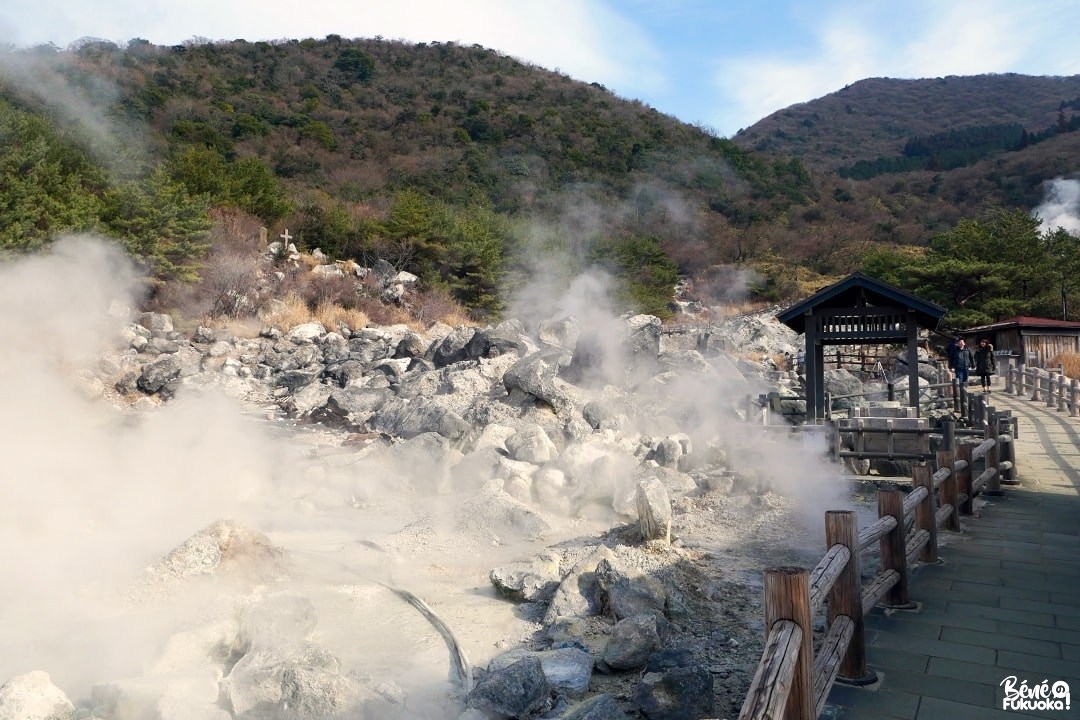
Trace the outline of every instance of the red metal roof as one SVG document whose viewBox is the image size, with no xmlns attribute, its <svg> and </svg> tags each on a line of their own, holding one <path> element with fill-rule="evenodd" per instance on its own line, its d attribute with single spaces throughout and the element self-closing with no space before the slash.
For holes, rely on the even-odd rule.
<svg viewBox="0 0 1080 720">
<path fill-rule="evenodd" d="M 982 331 L 1012 328 L 1040 328 L 1071 329 L 1080 330 L 1080 322 L 1025 316 L 1019 316 L 1010 319 L 982 326 L 963 330 L 960 334 L 968 334 Z"/>
</svg>

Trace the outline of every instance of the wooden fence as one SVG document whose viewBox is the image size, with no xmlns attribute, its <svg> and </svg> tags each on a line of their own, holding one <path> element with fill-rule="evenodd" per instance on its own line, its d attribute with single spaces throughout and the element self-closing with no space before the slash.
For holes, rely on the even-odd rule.
<svg viewBox="0 0 1080 720">
<path fill-rule="evenodd" d="M 987 395 L 959 392 L 963 400 L 964 412 L 959 415 L 964 426 L 958 428 L 955 422 L 943 421 L 940 428 L 906 426 L 903 419 L 896 420 L 877 418 L 877 426 L 866 424 L 839 425 L 834 421 L 829 424 L 833 438 L 831 446 L 836 461 L 851 460 L 889 460 L 934 461 L 936 453 L 929 450 L 912 450 L 912 444 L 928 449 L 931 436 L 940 436 L 940 447 L 954 448 L 957 437 L 982 436 L 984 440 L 1001 435 L 1017 436 L 1018 421 L 1009 410 L 1001 411 L 990 405 Z M 876 443 L 877 449 L 868 449 L 868 437 L 884 435 L 884 443 Z M 1012 445 L 1001 449 L 1010 454 L 1005 460 L 1011 462 Z M 908 438 L 908 442 L 897 448 L 899 438 Z M 1004 477 L 1011 480 L 1015 473 L 1010 470 Z M 850 440 L 850 447 L 845 447 L 846 440 Z M 858 420 L 872 418 L 852 418 Z"/>
<path fill-rule="evenodd" d="M 739 720 L 810 720 L 821 715 L 834 681 L 869 685 L 877 676 L 868 669 L 863 616 L 880 603 L 892 608 L 913 608 L 909 593 L 909 570 L 917 563 L 938 563 L 938 530 L 960 531 L 960 516 L 972 514 L 972 501 L 980 492 L 999 493 L 1002 475 L 1015 472 L 1014 461 L 1001 459 L 1011 450 L 1012 436 L 997 432 L 997 424 L 979 445 L 965 443 L 936 453 L 936 472 L 927 463 L 913 468 L 913 491 L 882 490 L 877 494 L 879 520 L 860 530 L 854 511 L 827 511 L 825 518 L 827 552 L 813 570 L 786 567 L 766 569 L 764 585 L 767 636 L 763 654 L 740 713 Z M 861 583 L 859 555 L 876 543 L 881 553 L 881 570 L 867 585 Z M 813 640 L 813 618 L 824 605 L 829 628 L 816 649 Z M 986 469 L 973 478 L 976 461 L 983 459 Z"/>
<path fill-rule="evenodd" d="M 1036 368 L 1028 368 L 1023 365 L 1007 369 L 1005 380 L 1006 392 L 1010 394 L 1029 396 L 1032 401 L 1043 401 L 1047 406 L 1063 412 L 1067 410 L 1070 416 L 1075 417 L 1080 413 L 1080 381 L 1066 377 L 1063 368 L 1052 370 Z"/>
</svg>

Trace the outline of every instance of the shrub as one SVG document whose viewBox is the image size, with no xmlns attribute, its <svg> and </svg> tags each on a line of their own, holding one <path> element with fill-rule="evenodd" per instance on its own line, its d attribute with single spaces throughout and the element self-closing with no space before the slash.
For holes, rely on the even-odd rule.
<svg viewBox="0 0 1080 720">
<path fill-rule="evenodd" d="M 1080 379 L 1080 353 L 1070 352 L 1066 352 L 1057 354 L 1050 362 L 1049 367 L 1063 367 L 1066 377 Z"/>
<path fill-rule="evenodd" d="M 413 319 L 423 327 L 428 327 L 434 323 L 440 321 L 453 326 L 471 324 L 467 311 L 455 301 L 448 291 L 440 287 L 431 287 L 418 293 L 409 301 L 409 310 Z"/>
<path fill-rule="evenodd" d="M 312 275 L 303 295 L 309 306 L 314 308 L 326 304 L 331 304 L 350 309 L 356 308 L 358 300 L 358 284 L 355 278 L 350 278 L 342 276 L 328 276 Z"/>
<path fill-rule="evenodd" d="M 259 277 L 256 267 L 257 257 L 237 249 L 228 249 L 223 252 L 215 253 L 208 257 L 202 271 L 199 285 L 199 295 L 203 298 L 206 305 L 206 312 L 213 317 L 226 317 L 237 318 L 254 314 Z"/>
</svg>

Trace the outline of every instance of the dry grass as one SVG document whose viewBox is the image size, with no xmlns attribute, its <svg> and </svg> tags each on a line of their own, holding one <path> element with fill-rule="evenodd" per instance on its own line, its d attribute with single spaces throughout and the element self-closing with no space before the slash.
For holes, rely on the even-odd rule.
<svg viewBox="0 0 1080 720">
<path fill-rule="evenodd" d="M 1063 367 L 1066 377 L 1080 379 L 1080 353 L 1061 353 L 1053 358 L 1049 364 L 1049 367 Z"/>
<path fill-rule="evenodd" d="M 339 331 L 342 326 L 346 327 L 351 330 L 357 330 L 365 328 L 370 324 L 370 320 L 366 313 L 357 308 L 346 308 L 330 302 L 324 302 L 317 307 L 313 314 L 314 318 L 330 331 Z"/>
<path fill-rule="evenodd" d="M 289 292 L 281 299 L 280 303 L 274 302 L 267 311 L 260 313 L 260 319 L 269 324 L 286 331 L 298 325 L 313 321 L 314 317 L 305 300 L 297 293 Z"/>
<path fill-rule="evenodd" d="M 282 330 L 287 331 L 299 325 L 311 322 L 319 322 L 330 331 L 338 331 L 343 325 L 351 330 L 357 330 L 368 326 L 371 322 L 367 314 L 357 308 L 347 308 L 332 302 L 324 301 L 312 310 L 307 302 L 298 293 L 290 292 L 282 300 L 280 304 L 275 303 L 270 311 L 261 314 L 261 320 Z"/>
</svg>

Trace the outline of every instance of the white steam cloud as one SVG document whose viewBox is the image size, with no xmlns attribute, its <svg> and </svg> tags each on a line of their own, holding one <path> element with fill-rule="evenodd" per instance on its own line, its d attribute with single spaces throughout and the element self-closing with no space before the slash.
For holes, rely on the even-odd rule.
<svg viewBox="0 0 1080 720">
<path fill-rule="evenodd" d="M 1055 178 L 1048 183 L 1044 202 L 1035 209 L 1034 214 L 1042 220 L 1042 231 L 1051 231 L 1060 227 L 1073 234 L 1080 233 L 1080 180 L 1060 178 Z"/>
<path fill-rule="evenodd" d="M 131 123 L 124 123 L 118 118 L 113 106 L 118 97 L 117 88 L 101 75 L 80 77 L 72 65 L 76 62 L 73 55 L 50 54 L 46 51 L 33 52 L 18 52 L 0 47 L 0 81 L 32 107 L 45 107 L 55 114 L 65 127 L 77 129 L 86 143 L 86 148 L 96 160 L 115 173 L 127 172 L 122 168 L 137 166 L 143 155 L 143 134 Z"/>
<path fill-rule="evenodd" d="M 121 324 L 114 309 L 131 305 L 137 285 L 137 274 L 118 248 L 87 238 L 57 240 L 48 254 L 0 264 L 0 383 L 0 570 L 0 622 L 5 638 L 0 647 L 0 680 L 35 669 L 47 669 L 62 686 L 83 691 L 92 680 L 131 675 L 157 638 L 130 624 L 123 633 L 111 626 L 116 600 L 100 597 L 91 588 L 128 585 L 151 562 L 196 530 L 223 516 L 240 518 L 276 473 L 272 450 L 223 399 L 206 398 L 198 403 L 179 402 L 159 414 L 120 414 L 100 399 L 89 400 L 76 383 L 77 372 L 100 353 Z"/>
</svg>

